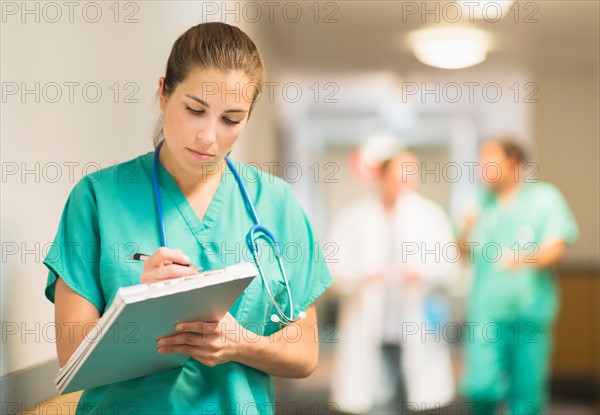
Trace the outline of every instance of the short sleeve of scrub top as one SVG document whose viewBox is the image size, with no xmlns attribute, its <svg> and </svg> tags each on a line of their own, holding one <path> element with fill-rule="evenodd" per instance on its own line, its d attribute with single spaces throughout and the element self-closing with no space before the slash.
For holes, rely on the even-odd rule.
<svg viewBox="0 0 600 415">
<path fill-rule="evenodd" d="M 543 200 L 543 204 L 545 207 L 545 217 L 544 232 L 541 238 L 542 242 L 549 242 L 553 240 L 561 240 L 571 246 L 576 240 L 578 236 L 578 228 L 574 217 L 566 201 L 558 189 L 552 185 L 545 183 L 540 192 L 540 196 Z"/>
<path fill-rule="evenodd" d="M 54 290 L 56 281 L 59 275 L 71 289 L 94 305 L 101 313 L 104 309 L 105 303 L 102 292 L 99 271 L 98 253 L 100 246 L 97 211 L 94 193 L 90 180 L 91 176 L 86 176 L 78 182 L 71 192 L 64 207 L 59 227 L 52 245 L 44 261 L 49 271 L 45 294 L 50 301 L 54 302 Z"/>
<path fill-rule="evenodd" d="M 102 313 L 110 304 L 118 288 L 139 283 L 143 264 L 130 258 L 134 252 L 153 253 L 160 245 L 152 185 L 152 153 L 148 153 L 133 160 L 104 169 L 84 178 L 74 187 L 65 206 L 53 246 L 44 261 L 49 270 L 46 292 L 47 299 L 54 301 L 54 287 L 57 276 L 63 278 L 69 287 L 96 306 Z M 234 362 L 209 367 L 191 358 L 183 367 L 84 391 L 77 408 L 77 414 L 105 413 L 116 409 L 123 414 L 198 414 L 229 413 L 274 414 L 275 391 L 273 377 L 256 369 Z M 205 269 L 221 268 L 244 260 L 253 263 L 253 258 L 246 245 L 246 235 L 253 223 L 233 175 L 226 170 L 204 217 L 199 219 L 171 175 L 159 163 L 158 174 L 169 247 L 180 249 Z M 288 184 L 251 166 L 234 162 L 247 189 L 262 225 L 266 227 L 278 238 L 292 294 L 294 316 L 308 307 L 332 284 L 332 278 L 325 263 L 322 250 L 315 237 L 306 215 Z M 261 279 L 257 276 L 231 308 L 230 313 L 248 330 L 266 336 L 278 331 L 281 326 L 270 319 L 275 310 L 266 293 Z M 261 264 L 268 283 L 279 306 L 289 315 L 290 309 L 289 299 L 275 257 L 259 239 Z M 62 255 L 63 246 L 69 249 L 70 256 Z"/>
</svg>

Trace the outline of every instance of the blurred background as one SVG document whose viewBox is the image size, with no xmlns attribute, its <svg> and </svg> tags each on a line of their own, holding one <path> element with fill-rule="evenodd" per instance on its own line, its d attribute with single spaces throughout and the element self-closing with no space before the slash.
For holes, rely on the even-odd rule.
<svg viewBox="0 0 600 415">
<path fill-rule="evenodd" d="M 532 174 L 559 187 L 575 216 L 581 234 L 559 265 L 561 308 L 556 325 L 551 367 L 551 414 L 597 414 L 600 385 L 599 294 L 599 60 L 600 2 L 593 1 L 473 1 L 470 6 L 449 1 L 179 2 L 155 1 L 91 2 L 1 2 L 1 89 L 2 234 L 1 293 L 2 344 L 1 363 L 3 413 L 54 413 L 53 381 L 57 368 L 53 338 L 53 306 L 43 296 L 47 273 L 42 261 L 54 236 L 70 188 L 84 175 L 152 150 L 152 133 L 158 110 L 155 93 L 173 41 L 189 27 L 204 21 L 222 21 L 243 28 L 257 44 L 265 60 L 268 84 L 233 155 L 275 173 L 292 184 L 323 246 L 330 241 L 328 231 L 337 212 L 350 201 L 376 191 L 376 184 L 360 171 L 357 150 L 381 135 L 411 148 L 420 159 L 419 192 L 443 207 L 454 223 L 461 223 L 465 202 L 472 196 L 478 183 L 465 166 L 476 160 L 481 140 L 497 134 L 515 134 L 532 153 Z M 329 397 L 337 333 L 338 297 L 332 290 L 319 300 L 322 349 L 319 368 L 306 380 L 277 380 L 280 413 L 335 413 L 337 406 Z M 464 319 L 464 301 L 469 289 L 468 269 L 450 293 L 453 317 Z M 454 374 L 458 379 L 462 355 L 460 343 L 452 346 Z M 73 413 L 77 395 L 61 397 L 66 413 Z M 464 32 L 424 32 L 433 29 L 460 29 Z M 458 178 L 449 166 L 463 168 Z"/>
</svg>

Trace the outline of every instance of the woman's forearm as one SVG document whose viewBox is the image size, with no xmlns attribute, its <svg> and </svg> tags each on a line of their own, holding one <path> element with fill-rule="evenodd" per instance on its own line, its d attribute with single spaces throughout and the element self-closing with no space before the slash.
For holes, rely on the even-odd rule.
<svg viewBox="0 0 600 415">
<path fill-rule="evenodd" d="M 55 283 L 55 315 L 56 347 L 59 366 L 63 367 L 88 333 L 93 330 L 95 325 L 100 319 L 100 313 L 90 302 L 71 290 L 60 276 Z"/>
<path fill-rule="evenodd" d="M 56 344 L 58 363 L 61 368 L 67 363 L 69 359 L 84 339 L 88 333 L 93 331 L 96 324 L 101 318 L 96 319 L 87 321 L 67 322 L 63 321 L 62 323 L 56 325 L 56 336 L 57 340 Z"/>
</svg>

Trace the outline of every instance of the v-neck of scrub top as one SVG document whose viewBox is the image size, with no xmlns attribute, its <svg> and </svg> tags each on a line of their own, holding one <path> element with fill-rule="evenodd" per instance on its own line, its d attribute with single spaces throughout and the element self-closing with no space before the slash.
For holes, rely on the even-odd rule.
<svg viewBox="0 0 600 415">
<path fill-rule="evenodd" d="M 172 176 L 159 161 L 158 164 L 158 173 L 159 185 L 162 193 L 166 193 L 170 198 L 179 211 L 188 226 L 200 244 L 203 243 L 202 237 L 207 235 L 214 226 L 219 217 L 219 212 L 223 211 L 222 207 L 230 194 L 233 184 L 226 165 L 226 169 L 215 192 L 202 220 L 198 216 Z M 152 173 L 152 157 L 150 167 Z"/>
<path fill-rule="evenodd" d="M 517 208 L 521 198 L 523 189 L 524 183 L 519 183 L 515 189 L 513 189 L 513 192 L 509 195 L 507 199 L 501 199 L 499 195 L 495 195 L 495 203 L 502 213 L 506 213 L 511 214 Z"/>
<path fill-rule="evenodd" d="M 522 203 L 522 199 L 524 195 L 524 191 L 525 183 L 520 183 L 507 200 L 500 200 L 500 197 L 496 193 L 492 197 L 492 215 L 494 223 L 493 227 L 496 228 L 499 226 L 507 226 L 506 221 L 510 219 L 511 223 L 514 221 L 515 213 L 518 215 L 518 211 Z"/>
</svg>

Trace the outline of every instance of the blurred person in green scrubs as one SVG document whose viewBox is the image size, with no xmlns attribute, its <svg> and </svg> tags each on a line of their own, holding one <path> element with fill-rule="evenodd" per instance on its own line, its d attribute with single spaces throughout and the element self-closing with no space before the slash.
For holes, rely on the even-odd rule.
<svg viewBox="0 0 600 415">
<path fill-rule="evenodd" d="M 473 283 L 467 305 L 467 322 L 469 329 L 464 332 L 465 368 L 460 390 L 467 398 L 468 414 L 494 414 L 500 402 L 507 402 L 511 414 L 546 414 L 548 398 L 547 384 L 552 343 L 552 332 L 559 302 L 554 267 L 563 256 L 567 245 L 574 243 L 577 238 L 578 230 L 574 217 L 561 193 L 555 186 L 533 179 L 529 174 L 533 165 L 528 165 L 525 151 L 513 138 L 503 138 L 485 142 L 480 149 L 480 178 L 487 189 L 481 193 L 476 210 L 469 218 L 460 241 L 464 254 L 473 264 Z"/>
<path fill-rule="evenodd" d="M 220 268 L 253 258 L 246 245 L 246 234 L 254 223 L 234 176 L 225 159 L 242 132 L 264 84 L 265 74 L 261 57 L 254 43 L 238 28 L 222 23 L 203 23 L 191 28 L 176 40 L 168 60 L 165 74 L 158 82 L 161 117 L 153 145 L 162 147 L 158 157 L 157 173 L 170 249 L 162 246 L 153 189 L 153 152 L 83 177 L 71 191 L 63 212 L 53 246 L 44 261 L 49 270 L 45 295 L 55 303 L 56 328 L 70 327 L 69 336 L 57 336 L 57 351 L 60 367 L 64 365 L 82 340 L 88 327 L 98 321 L 111 302 L 119 287 L 154 282 L 196 273 L 195 269 L 177 264 L 197 264 L 206 269 Z M 223 413 L 272 414 L 275 410 L 274 376 L 305 377 L 315 369 L 318 359 L 317 316 L 314 302 L 332 282 L 322 251 L 316 241 L 306 215 L 288 184 L 253 167 L 235 162 L 261 223 L 278 237 L 293 299 L 293 309 L 277 261 L 267 254 L 261 255 L 264 274 L 277 304 L 287 315 L 305 317 L 285 325 L 271 319 L 276 309 L 259 277 L 254 279 L 221 322 L 188 322 L 173 329 L 178 333 L 157 340 L 157 354 L 182 353 L 191 357 L 183 367 L 117 383 L 85 390 L 77 407 L 77 414 L 218 414 Z M 134 252 L 153 253 L 144 263 L 129 259 Z"/>
</svg>

